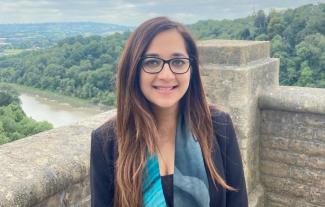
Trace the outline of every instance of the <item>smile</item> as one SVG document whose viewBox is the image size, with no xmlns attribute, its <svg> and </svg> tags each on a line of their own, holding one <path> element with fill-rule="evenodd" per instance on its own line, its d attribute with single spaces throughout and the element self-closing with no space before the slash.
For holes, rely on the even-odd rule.
<svg viewBox="0 0 325 207">
<path fill-rule="evenodd" d="M 172 91 L 179 86 L 153 86 L 153 88 L 162 93 L 167 93 Z"/>
</svg>

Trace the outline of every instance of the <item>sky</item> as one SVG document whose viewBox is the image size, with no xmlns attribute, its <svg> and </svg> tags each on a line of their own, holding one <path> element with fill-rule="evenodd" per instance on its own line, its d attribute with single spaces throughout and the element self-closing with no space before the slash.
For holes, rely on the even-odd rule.
<svg viewBox="0 0 325 207">
<path fill-rule="evenodd" d="M 152 1 L 144 0 L 0 0 L 0 24 L 15 23 L 32 23 L 55 22 L 95 22 L 110 23 L 131 26 L 136 26 L 147 19 L 158 16 L 167 16 L 174 20 L 188 24 L 196 22 L 200 20 L 213 19 L 232 19 L 249 16 L 255 11 L 262 9 L 267 12 L 271 9 L 280 9 L 295 8 L 307 4 L 325 3 L 325 0 L 157 0 Z"/>
</svg>

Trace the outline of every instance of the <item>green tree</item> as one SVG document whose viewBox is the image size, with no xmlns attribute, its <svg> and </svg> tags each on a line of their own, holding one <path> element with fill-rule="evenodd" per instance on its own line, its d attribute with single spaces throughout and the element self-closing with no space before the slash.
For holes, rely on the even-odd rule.
<svg viewBox="0 0 325 207">
<path fill-rule="evenodd" d="M 266 33 L 267 25 L 267 21 L 266 16 L 263 10 L 259 10 L 257 13 L 257 14 L 254 20 L 254 25 L 257 29 L 257 33 L 258 35 Z"/>
<path fill-rule="evenodd" d="M 313 83 L 313 73 L 310 67 L 309 66 L 307 61 L 304 61 L 301 65 L 300 76 L 298 81 L 298 85 L 303 86 L 313 86 L 312 81 Z"/>
<path fill-rule="evenodd" d="M 268 21 L 267 28 L 268 35 L 270 39 L 274 39 L 272 38 L 276 35 L 281 35 L 285 27 L 282 15 L 280 13 L 273 11 L 271 11 L 268 17 Z"/>
</svg>

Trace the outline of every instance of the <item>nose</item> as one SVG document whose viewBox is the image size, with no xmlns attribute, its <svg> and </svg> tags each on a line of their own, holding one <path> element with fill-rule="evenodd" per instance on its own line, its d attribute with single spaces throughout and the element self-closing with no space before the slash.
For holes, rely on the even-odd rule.
<svg viewBox="0 0 325 207">
<path fill-rule="evenodd" d="M 164 63 L 164 65 L 162 69 L 158 74 L 158 78 L 161 79 L 172 79 L 176 76 L 175 75 L 171 70 L 168 63 Z"/>
</svg>

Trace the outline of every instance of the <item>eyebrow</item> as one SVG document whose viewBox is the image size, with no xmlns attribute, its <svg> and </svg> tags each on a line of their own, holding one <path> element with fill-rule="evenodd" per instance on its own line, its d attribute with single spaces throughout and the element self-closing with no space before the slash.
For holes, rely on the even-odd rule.
<svg viewBox="0 0 325 207">
<path fill-rule="evenodd" d="M 156 53 L 149 53 L 145 54 L 145 57 L 160 57 L 160 55 Z M 185 57 L 187 56 L 181 53 L 174 53 L 170 56 L 175 57 Z"/>
</svg>

